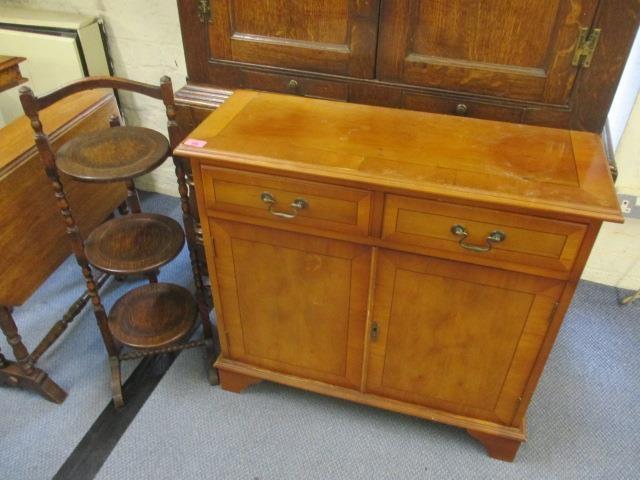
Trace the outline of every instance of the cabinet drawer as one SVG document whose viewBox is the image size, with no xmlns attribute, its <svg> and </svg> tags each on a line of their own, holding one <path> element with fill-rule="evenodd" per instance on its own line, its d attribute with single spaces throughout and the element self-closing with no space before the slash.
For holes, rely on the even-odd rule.
<svg viewBox="0 0 640 480">
<path fill-rule="evenodd" d="M 368 235 L 371 204 L 371 194 L 367 191 L 270 175 L 203 166 L 202 173 L 204 195 L 206 208 L 212 212 L 221 211 L 271 220 L 279 224 L 287 223 L 346 233 Z"/>
<path fill-rule="evenodd" d="M 488 103 L 477 102 L 460 99 L 447 98 L 420 94 L 408 93 L 404 93 L 402 103 L 404 108 L 415 110 L 476 118 L 512 122 L 518 122 L 522 121 L 525 109 L 521 107 L 513 107 Z"/>
<path fill-rule="evenodd" d="M 462 254 L 468 259 L 482 259 L 482 263 L 510 263 L 531 265 L 540 268 L 566 272 L 571 269 L 586 230 L 586 225 L 512 213 L 478 207 L 474 207 L 392 195 L 386 195 L 383 228 L 383 240 L 422 247 L 432 250 L 447 251 Z M 453 232 L 454 226 L 458 226 L 457 232 Z"/>
<path fill-rule="evenodd" d="M 245 70 L 243 73 L 243 85 L 247 88 L 252 88 L 263 90 L 309 97 L 327 99 L 347 101 L 348 87 L 346 83 L 329 81 L 297 76 L 275 74 Z"/>
</svg>

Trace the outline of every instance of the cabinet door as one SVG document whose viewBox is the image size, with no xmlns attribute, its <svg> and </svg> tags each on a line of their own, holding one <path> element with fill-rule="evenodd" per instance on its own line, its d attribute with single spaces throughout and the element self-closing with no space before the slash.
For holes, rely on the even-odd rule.
<svg viewBox="0 0 640 480">
<path fill-rule="evenodd" d="M 221 301 L 222 329 L 227 336 L 228 351 L 223 353 L 226 357 L 271 370 L 352 388 L 360 386 L 361 377 L 370 257 L 370 249 L 356 244 L 241 224 L 216 220 L 211 222 L 215 254 L 216 273 Z"/>
<path fill-rule="evenodd" d="M 373 320 L 377 329 L 377 338 L 371 340 L 367 377 L 367 391 L 384 396 L 505 424 L 511 423 L 544 338 L 563 285 L 561 281 L 438 259 L 383 250 L 379 256 L 376 278 Z"/>
<path fill-rule="evenodd" d="M 363 78 L 372 78 L 374 72 L 379 0 L 354 1 L 350 0 L 263 0 L 259 2 L 252 0 L 211 0 L 212 16 L 209 26 L 209 46 L 212 59 L 229 60 L 247 63 L 305 70 L 325 73 L 346 75 Z"/>
<path fill-rule="evenodd" d="M 578 69 L 572 65 L 574 48 L 577 44 L 581 27 L 589 27 L 595 15 L 598 0 L 396 0 L 383 2 L 378 64 L 378 78 L 443 89 L 567 105 Z"/>
</svg>

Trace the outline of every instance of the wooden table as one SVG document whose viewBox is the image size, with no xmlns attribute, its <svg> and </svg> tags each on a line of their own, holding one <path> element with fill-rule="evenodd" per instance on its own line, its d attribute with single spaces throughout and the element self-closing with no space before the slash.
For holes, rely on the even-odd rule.
<svg viewBox="0 0 640 480">
<path fill-rule="evenodd" d="M 32 389 L 53 401 L 62 402 L 67 394 L 48 377 L 44 371 L 36 367 L 37 360 L 58 337 L 89 300 L 86 292 L 75 302 L 64 317 L 58 321 L 36 348 L 30 352 L 23 343 L 11 313 L 13 307 L 22 305 L 51 273 L 67 258 L 71 251 L 64 224 L 57 207 L 51 186 L 45 174 L 33 141 L 33 132 L 26 117 L 20 117 L 0 131 L 0 217 L 3 221 L 0 243 L 0 327 L 11 345 L 16 361 L 9 361 L 0 352 L 0 383 Z M 109 116 L 120 114 L 114 96 L 110 91 L 96 90 L 74 95 L 51 106 L 41 114 L 45 131 L 50 134 L 57 148 L 75 134 L 109 127 Z M 120 183 L 100 185 L 76 182 L 63 177 L 63 181 L 75 215 L 84 232 L 88 232 L 107 218 L 126 199 L 126 188 Z"/>
<path fill-rule="evenodd" d="M 267 380 L 460 427 L 484 444 L 490 456 L 511 461 L 526 436 L 526 411 L 602 222 L 622 220 L 600 137 L 594 134 L 246 91 L 238 91 L 189 135 L 175 153 L 191 159 L 222 348 L 217 364 L 223 389 L 237 392 L 259 380 Z"/>
<path fill-rule="evenodd" d="M 26 59 L 22 57 L 13 57 L 0 55 L 0 92 L 7 90 L 23 83 L 28 80 L 22 76 L 19 68 L 19 64 Z"/>
</svg>

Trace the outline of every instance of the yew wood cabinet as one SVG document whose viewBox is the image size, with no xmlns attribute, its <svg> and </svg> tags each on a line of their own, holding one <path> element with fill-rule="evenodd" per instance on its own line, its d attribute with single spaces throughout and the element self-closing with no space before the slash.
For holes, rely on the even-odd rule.
<svg viewBox="0 0 640 480">
<path fill-rule="evenodd" d="M 511 460 L 526 437 L 525 413 L 602 221 L 622 221 L 600 138 L 595 134 L 240 90 L 190 134 L 175 152 L 191 160 L 223 352 L 216 362 L 223 389 L 238 391 L 262 379 L 461 427 L 483 443 L 492 457 Z"/>
</svg>

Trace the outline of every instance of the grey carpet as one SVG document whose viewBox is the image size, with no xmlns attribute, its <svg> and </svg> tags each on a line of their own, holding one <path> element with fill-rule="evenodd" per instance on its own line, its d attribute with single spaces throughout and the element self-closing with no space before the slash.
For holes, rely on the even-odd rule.
<svg viewBox="0 0 640 480">
<path fill-rule="evenodd" d="M 0 479 L 44 479 L 51 478 L 73 450 L 111 399 L 108 359 L 91 308 L 87 306 L 60 339 L 42 358 L 38 364 L 70 395 L 62 405 L 53 404 L 30 392 L 0 386 Z M 85 288 L 81 272 L 71 256 L 34 294 L 26 304 L 14 310 L 14 317 L 27 348 L 33 349 L 55 320 L 60 319 L 66 310 Z M 161 271 L 160 280 L 167 280 L 193 288 L 187 252 L 183 250 L 180 256 Z M 144 210 L 162 212 L 177 218 L 180 212 L 176 199 L 160 195 L 144 195 L 143 203 Z M 107 310 L 124 293 L 143 281 L 118 282 L 110 279 L 103 290 L 102 300 Z M 123 382 L 129 375 L 138 362 L 124 362 L 123 367 Z M 0 334 L 0 348 L 8 357 L 13 358 L 4 336 Z"/>
<path fill-rule="evenodd" d="M 635 424 L 640 415 L 640 304 L 619 308 L 613 288 L 582 282 L 529 411 L 530 442 L 523 446 L 514 464 L 487 459 L 482 448 L 461 430 L 268 383 L 255 385 L 239 396 L 208 385 L 200 349 L 182 353 L 142 408 L 98 474 L 101 479 L 251 479 L 520 478 L 565 478 L 640 479 L 640 432 Z M 32 479 L 51 478 L 109 400 L 106 358 L 91 312 L 86 310 L 61 345 L 44 358 L 42 364 L 71 394 L 61 408 L 23 391 L 0 389 L 0 479 Z M 73 263 L 69 260 L 16 315 L 30 347 L 45 329 L 38 316 L 57 317 L 83 287 Z M 163 279 L 190 285 L 190 272 L 185 253 L 161 274 Z M 145 205 L 152 210 L 177 213 L 177 200 L 155 195 L 145 198 Z M 121 293 L 112 290 L 105 302 L 109 304 Z M 115 285 L 120 290 L 131 286 Z"/>
<path fill-rule="evenodd" d="M 640 415 L 640 322 L 638 306 L 620 308 L 613 288 L 582 282 L 529 411 L 529 443 L 523 445 L 514 464 L 489 459 L 482 448 L 461 430 L 268 383 L 253 386 L 238 396 L 207 385 L 199 352 L 184 352 L 163 379 L 100 470 L 97 479 L 139 478 L 144 479 L 406 479 L 421 478 L 640 479 L 640 433 L 636 423 Z"/>
</svg>

